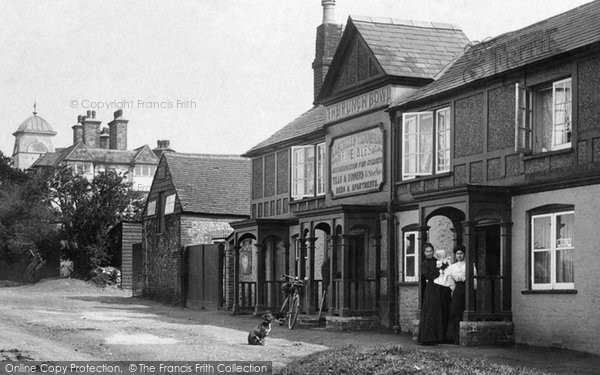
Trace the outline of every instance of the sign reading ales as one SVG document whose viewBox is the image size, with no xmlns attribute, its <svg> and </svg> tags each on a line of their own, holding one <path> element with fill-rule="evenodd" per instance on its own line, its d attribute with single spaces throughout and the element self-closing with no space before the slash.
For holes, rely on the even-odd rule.
<svg viewBox="0 0 600 375">
<path fill-rule="evenodd" d="M 373 128 L 372 129 L 346 136 L 334 139 L 331 149 L 331 188 L 333 196 L 363 193 L 370 191 L 378 190 L 383 182 L 383 133 L 381 128 Z"/>
</svg>

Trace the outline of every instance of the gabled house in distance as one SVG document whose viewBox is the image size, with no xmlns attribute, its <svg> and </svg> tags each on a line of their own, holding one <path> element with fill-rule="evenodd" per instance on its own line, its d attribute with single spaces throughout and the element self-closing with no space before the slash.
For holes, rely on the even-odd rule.
<svg viewBox="0 0 600 375">
<path fill-rule="evenodd" d="M 250 192 L 251 170 L 250 160 L 239 156 L 231 155 L 187 154 L 166 151 L 162 155 L 147 200 L 143 217 L 142 242 L 144 270 L 142 294 L 149 298 L 171 303 L 180 304 L 185 301 L 184 290 L 184 247 L 192 245 L 213 243 L 213 239 L 226 237 L 234 230 L 230 227 L 229 222 L 247 219 L 250 214 Z"/>
<path fill-rule="evenodd" d="M 122 110 L 114 111 L 114 118 L 107 126 L 100 130 L 101 121 L 96 118 L 95 111 L 88 111 L 85 116 L 78 116 L 77 124 L 73 126 L 73 144 L 66 148 L 59 148 L 55 151 L 50 149 L 32 164 L 30 168 L 42 168 L 68 166 L 78 173 L 90 179 L 99 173 L 110 169 L 122 174 L 127 174 L 126 180 L 132 184 L 131 189 L 135 191 L 146 192 L 150 189 L 150 185 L 159 159 L 147 144 L 132 150 L 127 150 L 127 129 L 128 121 L 123 116 Z"/>
</svg>

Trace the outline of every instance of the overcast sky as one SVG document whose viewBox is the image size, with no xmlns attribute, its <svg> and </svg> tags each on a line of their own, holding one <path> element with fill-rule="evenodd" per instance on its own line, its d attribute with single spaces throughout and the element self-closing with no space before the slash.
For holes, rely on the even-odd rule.
<svg viewBox="0 0 600 375">
<path fill-rule="evenodd" d="M 38 115 L 47 120 L 58 134 L 54 138 L 54 147 L 66 147 L 72 144 L 72 127 L 78 115 L 94 108 L 103 125 L 110 121 L 117 106 L 123 107 L 125 118 L 129 119 L 128 148 L 132 149 L 147 143 L 153 149 L 158 139 L 169 139 L 175 151 L 201 153 L 243 153 L 311 107 L 313 96 L 311 63 L 314 58 L 315 29 L 322 21 L 321 0 L 284 0 L 84 1 L 73 0 L 37 1 L 0 1 L 0 150 L 11 156 L 14 142 L 12 134 L 31 113 L 36 100 Z M 576 0 L 457 0 L 337 0 L 336 17 L 343 24 L 351 14 L 448 23 L 460 26 L 471 40 L 480 40 L 523 27 L 589 2 Z"/>
</svg>

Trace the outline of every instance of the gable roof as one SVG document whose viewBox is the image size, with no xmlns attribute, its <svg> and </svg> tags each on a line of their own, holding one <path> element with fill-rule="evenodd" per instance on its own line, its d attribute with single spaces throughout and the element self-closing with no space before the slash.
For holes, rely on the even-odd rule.
<svg viewBox="0 0 600 375">
<path fill-rule="evenodd" d="M 323 127 L 326 117 L 325 107 L 321 105 L 317 105 L 305 112 L 301 115 L 270 136 L 270 137 L 248 150 L 243 156 L 249 156 L 264 148 L 295 138 L 310 134 L 319 130 Z"/>
<path fill-rule="evenodd" d="M 352 45 L 356 39 L 362 38 L 370 52 L 383 72 L 375 77 L 379 78 L 383 76 L 401 78 L 409 80 L 431 80 L 443 69 L 462 53 L 469 40 L 463 32 L 458 27 L 448 24 L 402 20 L 390 18 L 367 17 L 361 16 L 349 16 L 348 23 L 332 61 L 332 65 L 325 78 L 322 89 L 317 100 L 321 101 L 332 94 L 346 60 L 351 52 Z M 369 74 L 368 79 L 357 80 L 351 88 L 363 86 L 365 82 L 371 80 L 373 75 Z"/>
<path fill-rule="evenodd" d="M 450 91 L 482 79 L 488 78 L 580 48 L 600 41 L 600 1 L 595 1 L 518 30 L 503 34 L 487 41 L 471 46 L 434 82 L 392 104 L 391 108 Z"/>
<path fill-rule="evenodd" d="M 460 28 L 449 24 L 435 23 L 372 17 L 352 16 L 350 20 L 368 45 L 387 75 L 423 78 L 432 78 L 462 52 L 469 40 Z"/>
<path fill-rule="evenodd" d="M 234 155 L 189 154 L 169 152 L 162 155 L 167 165 L 183 211 L 185 212 L 226 215 L 233 215 L 250 216 L 251 181 L 251 163 L 249 159 Z"/>
<path fill-rule="evenodd" d="M 57 167 L 62 163 L 68 161 L 90 161 L 95 163 L 112 164 L 132 164 L 138 162 L 134 159 L 145 149 L 147 152 L 145 160 L 141 163 L 154 164 L 158 164 L 158 159 L 148 146 L 146 145 L 134 150 L 122 150 L 110 149 L 90 148 L 81 142 L 63 149 L 58 149 L 55 153 L 50 152 L 45 154 L 34 162 L 31 167 L 48 167 L 52 166 Z"/>
</svg>

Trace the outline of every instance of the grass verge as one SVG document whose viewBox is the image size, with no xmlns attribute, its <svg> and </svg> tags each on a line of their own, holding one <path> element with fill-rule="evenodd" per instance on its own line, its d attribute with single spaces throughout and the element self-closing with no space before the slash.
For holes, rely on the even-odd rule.
<svg viewBox="0 0 600 375">
<path fill-rule="evenodd" d="M 535 369 L 496 364 L 480 359 L 473 359 L 436 352 L 407 347 L 399 345 L 389 345 L 387 346 L 361 347 L 347 347 L 327 350 L 322 352 L 315 353 L 289 363 L 280 373 L 287 375 L 324 374 L 416 374 L 439 375 L 545 375 L 549 374 Z"/>
</svg>

